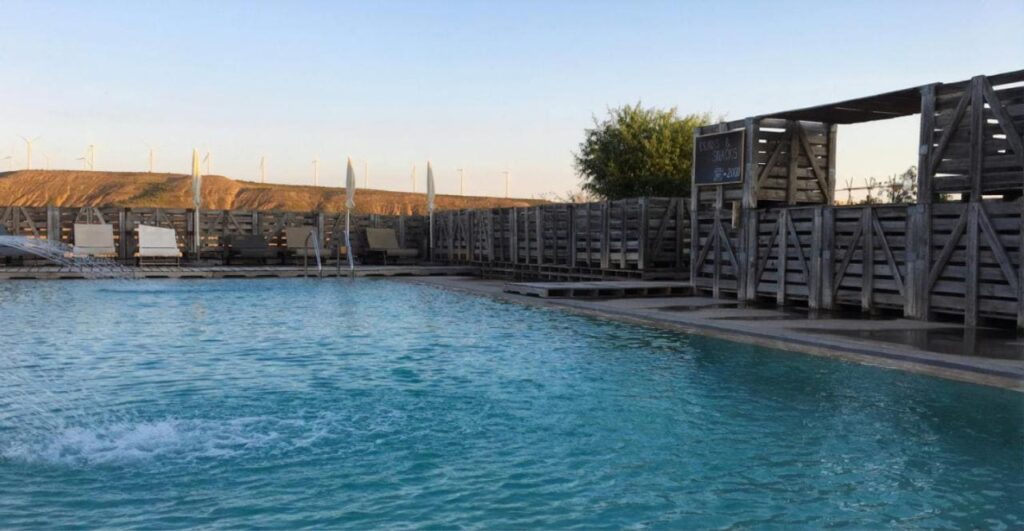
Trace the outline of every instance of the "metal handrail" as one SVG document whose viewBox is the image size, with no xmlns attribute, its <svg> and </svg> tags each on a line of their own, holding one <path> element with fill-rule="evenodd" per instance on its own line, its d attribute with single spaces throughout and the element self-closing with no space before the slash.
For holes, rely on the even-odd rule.
<svg viewBox="0 0 1024 531">
<path fill-rule="evenodd" d="M 63 268 L 80 273 L 89 278 L 134 278 L 134 274 L 131 269 L 113 260 L 80 254 L 76 254 L 73 247 L 59 241 L 39 239 L 20 236 L 0 235 L 0 247 L 7 247 L 17 249 L 45 259 Z"/>
<path fill-rule="evenodd" d="M 317 235 L 312 229 L 308 234 L 305 241 L 304 264 L 304 276 L 308 276 L 308 260 L 310 244 L 311 238 L 313 242 L 313 247 L 319 278 L 323 278 L 323 272 L 321 256 L 320 242 L 318 237 L 313 237 Z"/>
</svg>

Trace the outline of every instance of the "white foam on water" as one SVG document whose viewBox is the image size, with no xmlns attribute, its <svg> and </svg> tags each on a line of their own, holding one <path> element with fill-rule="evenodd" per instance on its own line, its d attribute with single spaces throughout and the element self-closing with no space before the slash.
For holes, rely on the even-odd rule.
<svg viewBox="0 0 1024 531">
<path fill-rule="evenodd" d="M 72 465 L 94 465 L 128 463 L 155 460 L 189 461 L 206 458 L 227 458 L 268 445 L 280 437 L 277 432 L 270 430 L 257 419 L 236 419 L 224 421 L 169 419 L 149 422 L 119 422 L 94 426 L 69 426 L 50 431 L 32 433 L 0 446 L 0 457 L 15 461 Z"/>
</svg>

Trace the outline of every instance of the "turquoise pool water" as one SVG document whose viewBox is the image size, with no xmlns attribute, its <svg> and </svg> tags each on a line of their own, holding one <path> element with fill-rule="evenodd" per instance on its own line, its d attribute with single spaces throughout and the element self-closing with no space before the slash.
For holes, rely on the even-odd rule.
<svg viewBox="0 0 1024 531">
<path fill-rule="evenodd" d="M 190 526 L 523 528 L 720 527 L 1024 527 L 1024 405 L 1020 394 L 721 341 L 655 331 L 389 281 L 226 280 L 222 281 L 0 282 L 0 527 L 186 527 Z"/>
</svg>

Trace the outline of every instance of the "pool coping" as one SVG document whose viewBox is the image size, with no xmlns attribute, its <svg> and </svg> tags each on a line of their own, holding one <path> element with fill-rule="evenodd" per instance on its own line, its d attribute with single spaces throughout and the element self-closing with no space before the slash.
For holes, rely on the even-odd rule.
<svg viewBox="0 0 1024 531">
<path fill-rule="evenodd" d="M 655 315 L 653 311 L 601 306 L 595 300 L 579 299 L 540 298 L 503 292 L 500 287 L 504 282 L 483 280 L 471 277 L 420 277 L 393 279 L 403 282 L 450 290 L 534 307 L 554 309 L 571 313 L 660 329 L 719 338 L 743 343 L 910 372 L 1024 393 L 1024 372 L 1016 372 L 994 367 L 990 360 L 932 352 L 906 346 L 895 348 L 878 341 L 851 339 L 797 331 L 775 326 L 770 331 L 754 330 L 742 325 L 742 321 L 725 323 L 704 318 L 695 318 L 680 314 L 671 318 Z"/>
</svg>

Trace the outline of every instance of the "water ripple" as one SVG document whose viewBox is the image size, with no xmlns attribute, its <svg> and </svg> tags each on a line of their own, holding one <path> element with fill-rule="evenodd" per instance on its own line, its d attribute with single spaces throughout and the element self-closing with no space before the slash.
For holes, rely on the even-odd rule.
<svg viewBox="0 0 1024 531">
<path fill-rule="evenodd" d="M 385 281 L 226 280 L 222 281 L 26 282 L 0 284 L 0 478 L 0 527 L 220 527 L 441 528 L 972 527 L 1019 528 L 1024 524 L 1024 407 L 1018 394 L 703 338 L 666 333 Z"/>
</svg>

